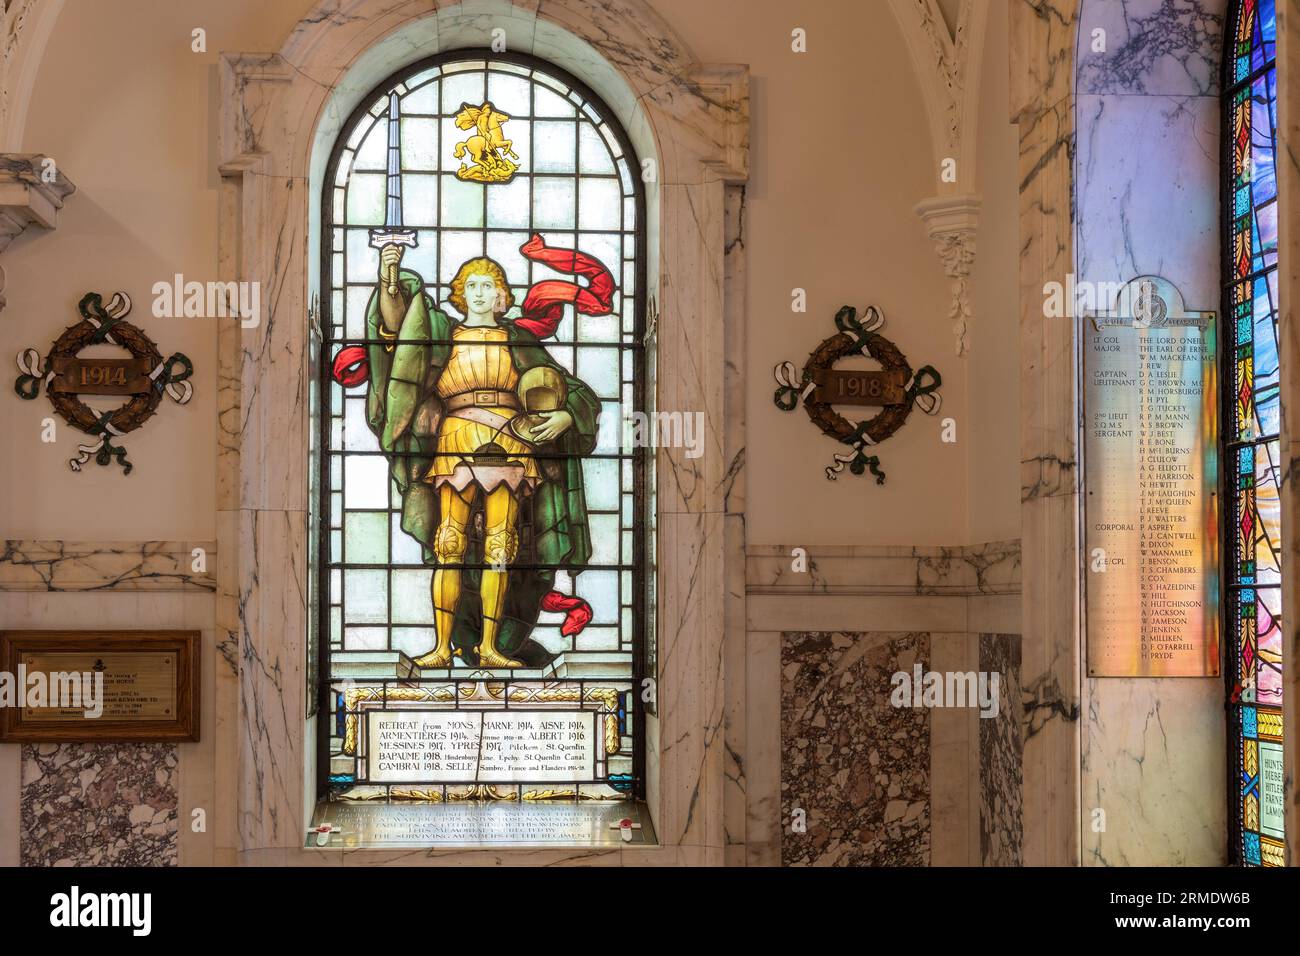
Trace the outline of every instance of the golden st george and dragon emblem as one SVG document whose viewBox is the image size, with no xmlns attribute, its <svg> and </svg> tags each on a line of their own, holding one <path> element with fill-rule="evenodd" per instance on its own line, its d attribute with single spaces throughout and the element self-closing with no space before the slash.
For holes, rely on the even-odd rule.
<svg viewBox="0 0 1300 956">
<path fill-rule="evenodd" d="M 503 126 L 512 117 L 495 109 L 491 101 L 486 101 L 479 107 L 464 104 L 455 118 L 457 128 L 463 130 L 475 129 L 475 134 L 455 145 L 453 154 L 457 159 L 468 160 L 455 173 L 460 180 L 484 183 L 508 183 L 519 169 L 519 157 L 513 149 L 513 142 L 504 136 Z"/>
</svg>

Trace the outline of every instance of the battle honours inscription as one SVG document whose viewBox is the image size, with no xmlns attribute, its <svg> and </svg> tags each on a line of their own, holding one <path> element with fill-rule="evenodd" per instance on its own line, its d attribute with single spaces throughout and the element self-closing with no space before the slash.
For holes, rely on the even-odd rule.
<svg viewBox="0 0 1300 956">
<path fill-rule="evenodd" d="M 590 711 L 408 711 L 373 711 L 368 716 L 368 755 L 370 762 L 370 780 L 377 783 L 419 782 L 450 783 L 471 780 L 482 783 L 535 782 L 566 782 L 596 778 L 597 713 Z"/>
<path fill-rule="evenodd" d="M 1179 292 L 1163 279 L 1144 276 L 1121 290 L 1115 313 L 1091 316 L 1085 331 L 1083 369 L 1085 469 L 1086 608 L 1089 676 L 1218 676 L 1219 669 L 1217 361 L 1214 312 L 1185 312 Z"/>
</svg>

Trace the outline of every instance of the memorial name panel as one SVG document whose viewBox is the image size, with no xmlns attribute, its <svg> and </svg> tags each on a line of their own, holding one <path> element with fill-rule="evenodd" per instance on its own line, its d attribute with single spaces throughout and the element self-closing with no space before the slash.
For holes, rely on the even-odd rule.
<svg viewBox="0 0 1300 956">
<path fill-rule="evenodd" d="M 1166 297 L 1139 299 L 1138 318 L 1111 318 L 1086 322 L 1083 377 L 1084 395 L 1086 590 L 1089 676 L 1217 676 L 1219 670 L 1217 406 L 1216 352 L 1213 317 L 1171 315 Z"/>
</svg>

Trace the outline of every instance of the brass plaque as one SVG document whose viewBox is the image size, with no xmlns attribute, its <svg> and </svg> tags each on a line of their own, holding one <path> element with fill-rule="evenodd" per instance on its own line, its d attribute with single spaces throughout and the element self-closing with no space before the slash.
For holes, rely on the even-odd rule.
<svg viewBox="0 0 1300 956">
<path fill-rule="evenodd" d="M 112 395 L 145 394 L 151 389 L 152 383 L 148 376 L 152 370 L 147 359 L 137 359 L 65 358 L 52 359 L 52 368 L 56 377 L 50 382 L 49 391 L 57 393 Z"/>
<path fill-rule="evenodd" d="M 170 651 L 154 652 L 149 651 L 92 653 L 55 651 L 51 652 L 24 652 L 20 658 L 26 674 L 76 673 L 96 676 L 95 680 L 103 680 L 99 702 L 103 710 L 100 719 L 137 720 L 174 719 L 177 712 L 179 654 Z M 86 719 L 84 708 L 49 706 L 44 708 L 23 707 L 22 718 L 48 721 L 80 721 Z"/>
<path fill-rule="evenodd" d="M 1083 333 L 1083 409 L 1086 623 L 1088 675 L 1094 677 L 1211 677 L 1220 674 L 1219 632 L 1218 469 L 1218 381 L 1215 314 L 1185 312 L 1180 294 L 1165 280 L 1147 277 L 1125 286 L 1114 314 L 1090 316 Z"/>
<path fill-rule="evenodd" d="M 199 740 L 198 631 L 4 631 L 0 633 L 0 705 L 0 741 L 108 741 Z"/>
<path fill-rule="evenodd" d="M 813 381 L 817 386 L 814 396 L 815 401 L 835 405 L 882 406 L 904 404 L 906 398 L 904 388 L 905 382 L 902 372 L 886 371 L 859 371 L 816 369 L 813 374 Z"/>
</svg>

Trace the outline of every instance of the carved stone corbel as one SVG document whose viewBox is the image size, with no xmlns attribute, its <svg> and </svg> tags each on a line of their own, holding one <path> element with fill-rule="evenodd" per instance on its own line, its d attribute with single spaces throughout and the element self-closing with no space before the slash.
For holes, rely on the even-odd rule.
<svg viewBox="0 0 1300 956">
<path fill-rule="evenodd" d="M 948 277 L 952 280 L 952 297 L 949 314 L 953 321 L 957 356 L 964 356 L 968 350 L 968 332 L 972 314 L 969 280 L 974 265 L 976 250 L 976 235 L 981 200 L 979 196 L 969 196 L 939 197 L 923 201 L 915 209 L 925 224 Z"/>
<path fill-rule="evenodd" d="M 47 157 L 37 154 L 0 153 L 0 254 L 6 249 L 12 240 L 34 225 L 49 229 L 56 228 L 58 210 L 62 208 L 65 199 L 75 191 L 75 187 Z M 0 311 L 4 308 L 4 271 L 0 267 Z"/>
</svg>

